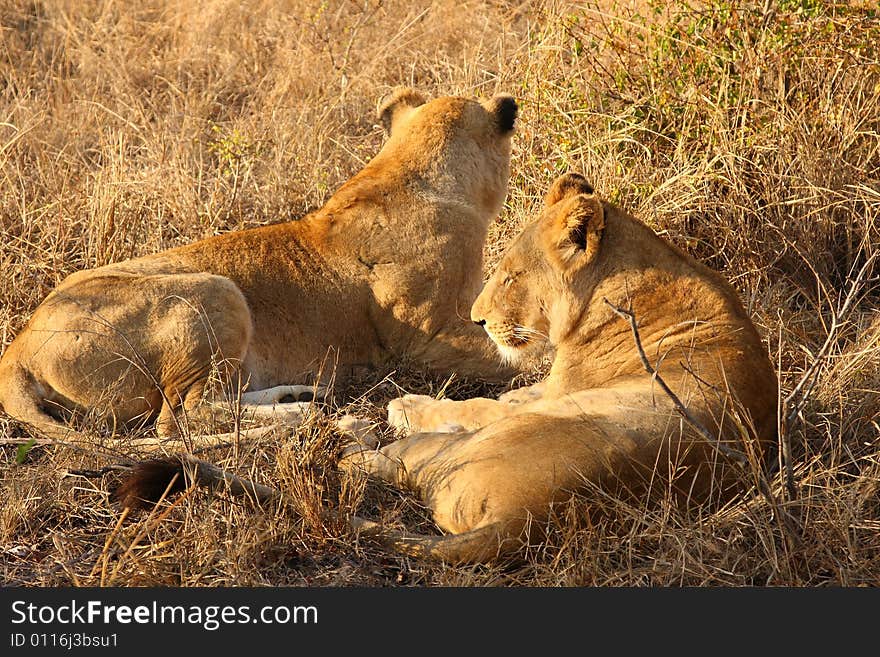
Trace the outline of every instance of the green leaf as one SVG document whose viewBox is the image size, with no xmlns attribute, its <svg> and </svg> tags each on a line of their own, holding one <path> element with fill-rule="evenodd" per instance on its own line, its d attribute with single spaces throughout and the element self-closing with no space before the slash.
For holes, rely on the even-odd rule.
<svg viewBox="0 0 880 657">
<path fill-rule="evenodd" d="M 16 463 L 20 465 L 24 463 L 27 458 L 27 456 L 30 451 L 36 443 L 36 438 L 32 438 L 24 443 L 18 446 L 16 454 Z"/>
</svg>

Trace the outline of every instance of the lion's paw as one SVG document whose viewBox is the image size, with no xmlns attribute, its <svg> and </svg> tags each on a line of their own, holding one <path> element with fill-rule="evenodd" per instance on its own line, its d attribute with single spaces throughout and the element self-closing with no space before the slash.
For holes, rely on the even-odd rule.
<svg viewBox="0 0 880 657">
<path fill-rule="evenodd" d="M 375 450 L 370 449 L 364 445 L 356 442 L 353 442 L 343 448 L 336 466 L 342 471 L 350 473 L 363 472 L 366 470 L 366 466 L 370 459 L 371 455 L 375 454 Z"/>
<path fill-rule="evenodd" d="M 352 445 L 357 444 L 372 449 L 378 448 L 379 443 L 379 439 L 374 431 L 375 425 L 371 421 L 351 415 L 346 415 L 336 421 L 337 428 L 343 435 L 352 440 Z"/>
<path fill-rule="evenodd" d="M 336 421 L 336 427 L 344 436 L 351 440 L 342 449 L 337 465 L 342 471 L 348 472 L 363 471 L 367 470 L 367 464 L 374 458 L 379 445 L 379 439 L 373 430 L 375 425 L 368 420 L 350 415 L 346 415 Z"/>
<path fill-rule="evenodd" d="M 546 386 L 544 382 L 511 390 L 502 394 L 497 398 L 499 402 L 514 404 L 519 404 L 533 402 L 540 400 L 544 394 Z"/>
<path fill-rule="evenodd" d="M 295 428 L 301 425 L 309 418 L 323 416 L 323 411 L 315 406 L 310 402 L 291 402 L 289 403 L 277 403 L 273 405 L 260 405 L 247 407 L 254 419 L 270 419 L 289 427 Z"/>
<path fill-rule="evenodd" d="M 429 414 L 430 408 L 442 402 L 426 395 L 406 395 L 390 401 L 387 408 L 388 414 L 388 422 L 391 427 L 401 431 L 415 432 L 431 430 Z"/>
<path fill-rule="evenodd" d="M 445 422 L 435 427 L 432 431 L 439 433 L 458 433 L 467 431 L 465 426 L 456 422 L 450 422 Z"/>
<path fill-rule="evenodd" d="M 324 401 L 327 393 L 327 388 L 323 386 L 301 385 L 280 385 L 265 389 L 242 393 L 241 400 L 244 405 L 265 405 L 314 402 L 319 403 Z"/>
</svg>

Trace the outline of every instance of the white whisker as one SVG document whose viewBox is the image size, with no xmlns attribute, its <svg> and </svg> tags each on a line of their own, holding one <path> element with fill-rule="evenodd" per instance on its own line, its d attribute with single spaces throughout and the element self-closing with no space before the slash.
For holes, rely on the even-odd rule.
<svg viewBox="0 0 880 657">
<path fill-rule="evenodd" d="M 515 325 L 513 332 L 517 337 L 524 338 L 538 337 L 549 341 L 549 336 L 535 329 L 520 325 Z"/>
</svg>

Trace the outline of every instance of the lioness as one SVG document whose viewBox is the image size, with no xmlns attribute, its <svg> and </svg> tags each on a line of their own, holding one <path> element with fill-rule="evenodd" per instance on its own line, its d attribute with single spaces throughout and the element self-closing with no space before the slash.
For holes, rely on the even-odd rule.
<svg viewBox="0 0 880 657">
<path fill-rule="evenodd" d="M 412 89 L 401 89 L 380 104 L 378 115 L 390 136 L 377 155 L 318 210 L 299 220 L 221 235 L 155 254 L 72 274 L 48 295 L 0 359 L 0 405 L 8 414 L 56 438 L 68 435 L 61 416 L 98 407 L 105 417 L 125 426 L 157 418 L 159 435 L 175 435 L 179 408 L 191 416 L 205 410 L 216 393 L 210 382 L 212 367 L 219 364 L 223 378 L 246 381 L 245 404 L 271 404 L 299 390 L 282 384 L 301 382 L 316 373 L 332 347 L 330 362 L 341 375 L 354 366 L 375 366 L 404 357 L 429 369 L 487 378 L 504 378 L 492 346 L 480 329 L 462 318 L 482 284 L 482 250 L 489 222 L 500 212 L 507 190 L 511 141 L 518 105 L 504 94 L 483 102 L 461 97 L 442 97 L 428 102 Z"/>
<path fill-rule="evenodd" d="M 496 400 L 438 401 L 424 396 L 405 396 L 389 404 L 389 423 L 417 432 L 377 450 L 353 443 L 341 465 L 360 469 L 421 495 L 439 527 L 455 536 L 432 537 L 392 536 L 391 544 L 404 551 L 455 561 L 485 561 L 517 546 L 528 521 L 547 519 L 552 503 L 570 498 L 571 492 L 593 485 L 637 495 L 669 485 L 690 500 L 729 493 L 733 479 L 718 451 L 732 448 L 758 458 L 775 436 L 777 386 L 774 372 L 758 335 L 731 286 L 722 277 L 661 239 L 642 223 L 597 196 L 584 178 L 570 173 L 557 179 L 547 194 L 544 212 L 515 238 L 470 311 L 473 322 L 484 327 L 504 357 L 514 361 L 548 341 L 556 350 L 549 376 L 539 385 Z M 629 324 L 614 311 L 633 308 L 645 354 L 693 420 L 724 441 L 718 444 L 695 431 L 644 367 Z"/>
</svg>

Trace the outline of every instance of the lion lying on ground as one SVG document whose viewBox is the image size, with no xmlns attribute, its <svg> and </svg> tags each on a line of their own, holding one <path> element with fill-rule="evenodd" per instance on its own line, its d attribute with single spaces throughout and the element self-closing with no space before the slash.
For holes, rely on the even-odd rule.
<svg viewBox="0 0 880 657">
<path fill-rule="evenodd" d="M 0 360 L 0 405 L 8 414 L 55 438 L 70 436 L 61 419 L 72 413 L 94 410 L 117 426 L 133 426 L 156 418 L 159 435 L 176 435 L 181 419 L 209 410 L 220 394 L 212 380 L 243 381 L 247 387 L 242 403 L 298 416 L 309 403 L 295 400 L 308 387 L 283 384 L 313 381 L 326 360 L 326 372 L 335 368 L 337 382 L 355 367 L 384 365 L 403 358 L 432 370 L 493 379 L 507 377 L 482 330 L 462 319 L 482 284 L 482 250 L 489 223 L 501 209 L 507 191 L 511 139 L 518 107 L 512 98 L 500 95 L 486 102 L 447 96 L 428 102 L 411 89 L 397 91 L 381 105 L 379 115 L 390 136 L 376 157 L 335 193 L 325 206 L 300 220 L 222 235 L 167 251 L 70 275 L 46 298 Z"/>
<path fill-rule="evenodd" d="M 545 211 L 515 239 L 471 309 L 475 323 L 484 327 L 505 358 L 516 361 L 550 343 L 556 354 L 547 380 L 493 399 L 450 401 L 408 395 L 389 404 L 389 422 L 414 433 L 377 450 L 367 422 L 346 416 L 339 426 L 360 440 L 348 446 L 339 466 L 373 474 L 395 485 L 416 491 L 430 508 L 438 525 L 452 535 L 431 537 L 396 532 L 355 516 L 350 522 L 402 552 L 454 562 L 490 561 L 516 548 L 548 518 L 553 503 L 566 501 L 574 491 L 598 487 L 614 494 L 644 497 L 671 493 L 685 502 L 728 498 L 743 480 L 742 472 L 729 461 L 743 459 L 757 467 L 775 442 L 777 381 L 758 334 L 730 285 L 723 278 L 656 236 L 647 226 L 596 196 L 584 178 L 570 174 L 558 179 L 547 194 Z M 286 499 L 286 494 L 238 477 L 190 456 L 140 463 L 113 494 L 120 505 L 134 508 L 156 501 L 175 479 L 179 490 L 191 481 L 261 500 Z M 636 332 L 621 316 L 639 319 Z M 643 356 L 658 377 L 646 372 Z M 643 352 L 634 346 L 637 334 Z"/>
<path fill-rule="evenodd" d="M 775 438 L 777 381 L 760 338 L 730 285 L 722 277 L 662 240 L 645 225 L 595 195 L 583 177 L 569 174 L 558 179 L 547 194 L 545 211 L 516 237 L 471 309 L 473 321 L 484 327 L 504 357 L 514 361 L 548 341 L 556 352 L 547 380 L 496 400 L 438 401 L 424 396 L 405 396 L 389 404 L 389 422 L 414 433 L 377 450 L 355 443 L 341 463 L 420 494 L 440 528 L 454 535 L 438 537 L 385 534 L 389 543 L 402 551 L 454 561 L 488 561 L 518 546 L 528 526 L 537 527 L 548 517 L 552 503 L 568 500 L 572 492 L 594 486 L 620 493 L 643 496 L 670 490 L 688 500 L 720 499 L 734 490 L 736 469 L 728 463 L 732 451 L 759 460 Z M 630 326 L 615 310 L 632 308 L 645 354 L 694 422 L 708 430 L 709 439 L 695 430 L 644 367 Z"/>
</svg>

